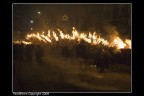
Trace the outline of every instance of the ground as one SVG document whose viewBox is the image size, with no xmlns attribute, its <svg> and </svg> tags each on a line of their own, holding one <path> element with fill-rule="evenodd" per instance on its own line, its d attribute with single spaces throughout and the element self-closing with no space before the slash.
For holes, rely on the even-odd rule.
<svg viewBox="0 0 144 96">
<path fill-rule="evenodd" d="M 43 57 L 43 63 L 39 64 L 35 61 L 31 64 L 26 63 L 22 62 L 17 63 L 17 70 L 16 74 L 13 75 L 13 90 L 14 92 L 18 91 L 23 92 L 130 92 L 131 90 L 131 75 L 129 72 L 123 71 L 115 71 L 111 69 L 113 68 L 106 69 L 104 73 L 99 73 L 97 68 L 86 65 L 85 64 L 81 59 L 77 58 L 73 58 L 67 59 L 62 57 L 56 56 L 52 56 L 46 55 L 48 56 Z M 130 66 L 127 66 L 123 65 L 122 67 L 126 69 L 130 69 Z"/>
</svg>

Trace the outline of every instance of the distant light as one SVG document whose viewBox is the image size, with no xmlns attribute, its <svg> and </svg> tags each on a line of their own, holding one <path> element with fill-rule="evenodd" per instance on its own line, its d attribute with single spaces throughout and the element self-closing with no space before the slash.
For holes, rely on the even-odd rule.
<svg viewBox="0 0 144 96">
<path fill-rule="evenodd" d="M 29 22 L 33 23 L 35 21 L 32 20 Z"/>
<path fill-rule="evenodd" d="M 33 30 L 33 28 L 30 29 Z"/>
<path fill-rule="evenodd" d="M 41 14 L 41 12 L 39 11 L 36 13 Z"/>
</svg>

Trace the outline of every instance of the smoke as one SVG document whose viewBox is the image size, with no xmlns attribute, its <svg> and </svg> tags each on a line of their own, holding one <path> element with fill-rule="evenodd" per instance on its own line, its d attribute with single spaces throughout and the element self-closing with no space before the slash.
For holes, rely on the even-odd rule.
<svg viewBox="0 0 144 96">
<path fill-rule="evenodd" d="M 104 29 L 106 33 L 107 33 L 109 38 L 109 42 L 112 42 L 113 41 L 115 37 L 119 37 L 119 35 L 117 27 L 113 25 L 109 24 L 108 24 L 104 26 Z"/>
<path fill-rule="evenodd" d="M 58 46 L 52 46 L 54 45 L 48 46 L 46 45 L 44 48 L 44 55 L 42 59 L 43 63 L 38 63 L 36 60 L 35 56 L 33 56 L 33 62 L 32 64 L 28 63 L 21 62 L 21 61 L 17 63 L 18 67 L 17 68 L 19 71 L 17 73 L 19 80 L 23 86 L 22 88 L 26 90 L 24 91 L 50 91 L 48 92 L 57 91 L 75 91 L 73 90 L 80 91 L 86 91 L 113 90 L 118 90 L 117 85 L 113 85 L 109 84 L 110 83 L 106 81 L 114 78 L 113 75 L 104 75 L 97 72 L 96 68 L 90 67 L 89 65 L 94 63 L 85 63 L 84 59 L 75 57 L 64 57 L 62 53 L 62 47 Z M 115 78 L 119 79 L 123 76 L 116 74 L 119 76 Z M 64 52 L 66 52 L 65 49 Z"/>
</svg>

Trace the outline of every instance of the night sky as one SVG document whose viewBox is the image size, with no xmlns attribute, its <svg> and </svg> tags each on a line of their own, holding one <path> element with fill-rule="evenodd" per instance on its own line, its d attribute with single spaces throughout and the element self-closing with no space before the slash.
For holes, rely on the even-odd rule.
<svg viewBox="0 0 144 96">
<path fill-rule="evenodd" d="M 71 30 L 73 26 L 76 27 L 77 30 L 84 31 L 96 31 L 101 33 L 104 34 L 106 33 L 104 29 L 103 29 L 105 25 L 109 25 L 116 26 L 119 30 L 120 34 L 130 36 L 131 34 L 131 5 L 129 4 L 14 4 L 13 7 L 13 33 L 16 34 L 21 34 L 22 38 L 26 33 L 33 31 L 45 31 L 49 29 L 54 29 L 61 28 L 62 30 L 66 29 Z M 62 17 L 65 16 L 67 17 Z"/>
</svg>

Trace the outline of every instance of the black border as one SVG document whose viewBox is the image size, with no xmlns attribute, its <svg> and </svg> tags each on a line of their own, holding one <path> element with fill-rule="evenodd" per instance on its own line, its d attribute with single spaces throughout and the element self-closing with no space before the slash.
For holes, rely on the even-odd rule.
<svg viewBox="0 0 144 96">
<path fill-rule="evenodd" d="M 1 79 L 4 79 L 5 83 L 1 82 L 3 83 L 2 90 L 5 95 L 5 93 L 7 93 L 12 94 L 12 76 L 12 68 L 11 70 L 12 64 L 12 31 L 12 3 L 23 3 L 21 2 L 16 2 L 16 0 L 13 0 L 13 2 L 6 3 L 6 6 L 2 7 L 2 11 L 0 11 L 4 14 L 1 14 L 1 18 L 3 23 L 2 26 L 4 25 L 5 26 L 1 29 L 4 29 L 3 32 L 0 33 L 3 38 L 1 43 L 2 47 L 5 46 L 7 47 L 3 49 L 1 49 L 2 59 L 3 60 L 1 65 L 5 65 L 0 68 L 5 70 L 1 71 L 2 75 Z M 140 36 L 141 35 L 140 32 L 140 30 L 138 30 L 140 26 L 136 24 L 141 24 L 137 22 L 140 17 L 141 13 L 139 14 L 138 14 L 140 10 L 143 13 L 139 7 L 138 3 L 136 2 L 128 2 L 128 0 L 121 0 L 121 2 L 124 1 L 124 3 L 132 3 L 132 67 L 133 65 L 132 69 L 133 73 L 132 80 L 132 94 L 130 93 L 126 94 L 129 95 L 135 94 L 136 96 L 136 93 L 140 93 L 137 91 L 142 91 L 142 89 L 140 90 L 137 88 L 139 87 L 137 82 L 140 82 L 139 80 L 137 81 L 135 80 L 138 78 L 142 79 L 137 74 L 138 71 L 140 71 L 140 68 L 138 68 L 139 62 L 139 60 L 136 60 L 139 55 L 136 50 L 143 50 L 142 47 L 136 46 L 137 43 L 139 43 L 135 40 L 141 40 L 137 37 Z M 102 3 L 102 1 L 100 2 L 94 2 L 97 3 Z M 110 3 L 113 1 L 109 2 L 111 1 L 107 2 L 104 3 Z M 25 0 L 25 3 L 29 3 L 31 2 L 26 2 Z M 5 89 L 5 91 L 4 93 L 3 89 Z M 122 94 L 120 95 L 124 95 L 126 93 Z M 41 3 L 45 3 L 43 2 L 41 1 Z M 111 93 L 108 94 L 112 95 Z M 135 27 L 138 26 L 138 28 Z M 143 28 L 142 25 L 141 28 Z M 142 42 L 143 41 L 139 42 L 142 43 Z M 53 3 L 55 2 L 50 2 Z M 119 2 L 114 2 L 117 3 Z M 4 62 L 7 61 L 9 62 Z M 48 1 L 47 3 L 49 3 Z M 76 3 L 78 3 L 77 1 Z M 138 36 L 136 36 L 137 34 Z M 97 94 L 99 94 L 98 92 Z M 35 2 L 36 4 L 36 1 Z M 4 18 L 6 19 L 3 19 Z M 4 50 L 6 51 L 3 51 Z M 51 93 L 50 94 L 51 96 Z"/>
</svg>

